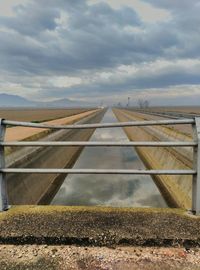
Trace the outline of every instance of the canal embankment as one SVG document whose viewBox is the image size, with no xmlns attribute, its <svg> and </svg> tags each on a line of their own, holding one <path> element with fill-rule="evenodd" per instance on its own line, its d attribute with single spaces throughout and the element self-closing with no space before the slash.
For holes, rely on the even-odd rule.
<svg viewBox="0 0 200 270">
<path fill-rule="evenodd" d="M 149 148 L 141 147 L 136 147 L 136 151 L 148 169 L 174 169 L 187 170 L 192 168 L 192 163 L 193 153 L 191 148 L 185 148 L 175 147 L 171 148 L 167 147 L 147 147 Z M 179 207 L 187 209 L 191 209 L 192 180 L 192 176 L 178 176 L 180 175 L 168 176 L 157 175 L 152 177 L 169 206 L 175 207 Z M 183 132 L 183 127 L 179 128 L 162 126 L 158 127 L 156 126 L 154 127 L 125 127 L 124 129 L 130 141 L 192 141 L 192 136 L 188 132 L 189 128 L 187 126 L 187 133 Z M 120 122 L 127 121 L 133 121 L 150 120 L 152 116 L 142 114 L 137 112 L 126 110 L 118 109 L 114 109 L 114 113 Z"/>
<path fill-rule="evenodd" d="M 26 205 L 31 204 L 49 204 L 52 199 L 60 187 L 66 176 L 67 175 L 54 175 L 50 174 L 46 175 L 38 175 L 32 174 L 28 175 L 24 174 L 16 175 L 18 174 L 7 175 L 7 180 L 9 204 L 14 205 L 22 204 Z M 71 168 L 79 156 L 83 148 L 84 147 L 35 147 L 37 148 L 30 147 L 26 147 L 15 151 L 6 157 L 6 163 L 8 167 L 25 168 Z M 41 139 L 53 141 L 57 140 L 64 141 L 77 141 L 81 140 L 85 141 L 89 140 L 95 129 L 90 129 L 86 130 L 63 130 L 54 132 Z M 93 123 L 101 121 L 101 120 L 106 110 L 97 110 L 92 112 L 74 118 L 67 122 L 67 119 L 63 120 L 62 124 L 73 123 L 77 120 L 76 123 L 87 123 Z M 38 132 L 34 136 L 34 140 L 38 139 Z M 39 133 L 40 134 L 46 131 L 44 131 L 40 132 Z"/>
</svg>

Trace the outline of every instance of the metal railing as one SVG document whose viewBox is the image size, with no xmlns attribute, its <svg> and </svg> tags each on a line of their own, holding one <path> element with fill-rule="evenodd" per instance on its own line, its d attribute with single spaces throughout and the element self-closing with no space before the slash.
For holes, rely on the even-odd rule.
<svg viewBox="0 0 200 270">
<path fill-rule="evenodd" d="M 6 174 L 14 173 L 21 174 L 96 174 L 111 174 L 132 175 L 130 174 L 139 175 L 193 175 L 192 190 L 192 210 L 196 215 L 200 215 L 200 118 L 196 118 L 194 119 L 162 120 L 152 121 L 142 121 L 124 122 L 100 124 L 66 125 L 67 126 L 58 125 L 54 126 L 50 125 L 40 124 L 24 122 L 10 121 L 4 119 L 0 119 L 0 211 L 4 211 L 8 209 L 8 199 L 6 183 Z M 131 146 L 138 147 L 193 147 L 193 151 L 194 155 L 193 160 L 193 169 L 189 170 L 144 170 L 100 169 L 52 169 L 26 168 L 6 168 L 5 163 L 5 152 L 4 148 L 10 146 L 18 147 L 49 146 L 53 147 L 72 146 L 80 146 L 99 147 L 103 146 L 110 147 L 116 146 L 123 147 Z M 166 125 L 182 125 L 191 124 L 193 128 L 194 137 L 194 141 L 180 142 L 176 141 L 172 142 L 170 141 L 164 142 L 156 141 L 122 142 L 100 142 L 70 141 L 66 142 L 64 141 L 54 142 L 50 141 L 46 142 L 42 141 L 19 141 L 5 142 L 5 136 L 6 126 L 17 126 L 51 129 L 80 129 L 103 128 L 126 127 L 151 126 Z"/>
</svg>

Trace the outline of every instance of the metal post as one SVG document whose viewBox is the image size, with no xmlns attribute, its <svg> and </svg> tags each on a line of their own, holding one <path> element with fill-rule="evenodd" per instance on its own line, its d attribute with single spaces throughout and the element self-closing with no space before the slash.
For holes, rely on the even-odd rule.
<svg viewBox="0 0 200 270">
<path fill-rule="evenodd" d="M 193 167 L 197 172 L 197 174 L 193 175 L 192 192 L 192 210 L 196 215 L 200 215 L 200 117 L 196 118 L 195 119 L 195 124 L 193 125 L 193 129 L 194 139 L 197 143 L 197 146 L 194 147 L 193 158 Z"/>
<path fill-rule="evenodd" d="M 8 209 L 8 201 L 7 190 L 7 186 L 5 174 L 0 172 L 0 212 L 4 211 Z M 0 168 L 5 168 L 5 161 L 4 150 L 4 146 L 0 146 Z M 6 126 L 2 124 L 2 119 L 0 119 L 0 142 L 2 142 L 4 141 Z"/>
</svg>

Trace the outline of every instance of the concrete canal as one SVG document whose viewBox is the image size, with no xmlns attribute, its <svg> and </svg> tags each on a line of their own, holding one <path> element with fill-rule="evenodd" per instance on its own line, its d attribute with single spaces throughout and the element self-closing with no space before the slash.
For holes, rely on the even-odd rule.
<svg viewBox="0 0 200 270">
<path fill-rule="evenodd" d="M 159 191 L 150 176 L 124 175 L 68 175 L 62 185 L 52 202 L 52 204 L 65 205 L 98 205 L 122 207 L 166 207 L 166 204 Z M 73 168 L 96 168 L 101 169 L 106 168 L 115 169 L 143 169 L 144 166 L 133 147 L 85 147 L 85 148 Z M 112 128 L 108 129 L 97 129 L 90 140 L 97 141 L 128 141 L 127 136 L 121 128 Z M 117 121 L 112 111 L 108 110 L 101 123 L 108 122 L 115 122 Z"/>
</svg>

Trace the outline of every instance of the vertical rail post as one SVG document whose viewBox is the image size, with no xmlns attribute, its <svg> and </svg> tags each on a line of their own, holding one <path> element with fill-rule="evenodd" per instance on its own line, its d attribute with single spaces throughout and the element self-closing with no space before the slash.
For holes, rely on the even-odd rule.
<svg viewBox="0 0 200 270">
<path fill-rule="evenodd" d="M 197 215 L 200 215 L 200 117 L 196 117 L 195 119 L 195 123 L 193 126 L 193 131 L 194 139 L 197 143 L 198 145 L 194 147 L 193 158 L 193 166 L 194 168 L 197 172 L 197 174 L 193 176 L 192 191 L 192 212 Z"/>
<path fill-rule="evenodd" d="M 0 172 L 0 212 L 4 211 L 8 209 L 8 201 L 7 190 L 7 186 L 5 174 Z M 5 159 L 4 150 L 4 146 L 0 146 L 0 168 L 5 168 Z M 2 122 L 3 119 L 0 119 L 0 141 L 2 142 L 4 141 L 6 126 L 3 125 Z"/>
</svg>

